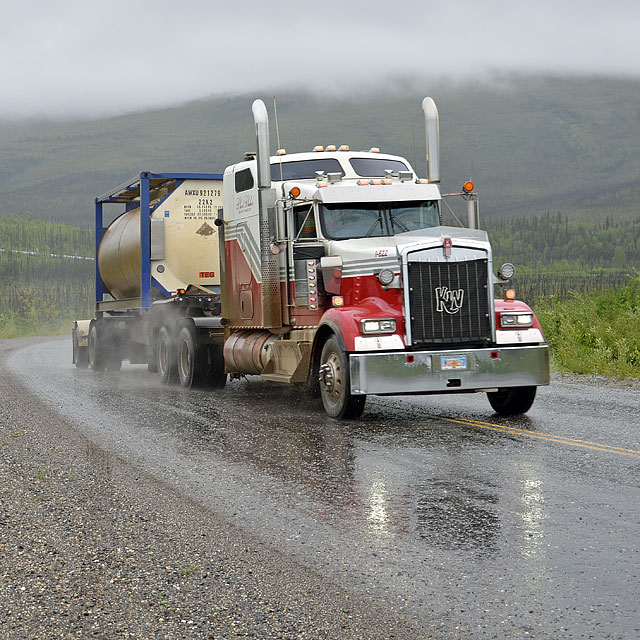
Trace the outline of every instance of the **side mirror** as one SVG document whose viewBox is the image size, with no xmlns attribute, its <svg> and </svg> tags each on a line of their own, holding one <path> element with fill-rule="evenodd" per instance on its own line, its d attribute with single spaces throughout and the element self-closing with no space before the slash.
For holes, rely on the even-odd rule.
<svg viewBox="0 0 640 640">
<path fill-rule="evenodd" d="M 320 258 L 320 265 L 325 291 L 330 294 L 339 295 L 341 287 L 341 281 L 343 264 L 341 256 L 326 256 Z"/>
</svg>

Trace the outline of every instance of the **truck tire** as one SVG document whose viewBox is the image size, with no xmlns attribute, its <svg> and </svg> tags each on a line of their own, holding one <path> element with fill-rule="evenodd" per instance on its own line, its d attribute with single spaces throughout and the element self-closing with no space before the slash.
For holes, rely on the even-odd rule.
<svg viewBox="0 0 640 640">
<path fill-rule="evenodd" d="M 319 374 L 321 399 L 326 412 L 329 416 L 338 419 L 353 419 L 361 416 L 366 402 L 366 395 L 351 395 L 350 390 L 350 378 L 348 360 L 347 356 L 335 337 L 331 337 L 324 344 L 321 355 Z"/>
<path fill-rule="evenodd" d="M 223 351 L 223 346 L 220 344 L 213 344 L 208 346 L 209 364 L 207 377 L 205 381 L 206 386 L 211 389 L 222 389 L 226 385 L 227 375 L 225 371 L 225 367 Z"/>
<path fill-rule="evenodd" d="M 98 329 L 98 325 L 92 324 L 90 328 L 88 339 L 88 364 L 93 371 L 100 372 L 104 371 L 106 368 L 105 350 L 103 344 L 103 332 Z"/>
<path fill-rule="evenodd" d="M 526 413 L 531 407 L 535 399 L 537 387 L 533 386 L 527 386 L 525 387 L 516 387 L 504 389 L 496 392 L 488 392 L 487 396 L 490 404 L 496 413 L 502 416 L 520 415 Z"/>
<path fill-rule="evenodd" d="M 78 338 L 74 331 L 72 340 L 73 344 L 73 362 L 77 368 L 84 369 L 88 368 L 88 347 L 79 345 Z"/>
<path fill-rule="evenodd" d="M 205 385 L 206 376 L 208 372 L 208 345 L 199 345 L 196 332 L 194 327 L 185 327 L 179 332 L 176 349 L 178 377 L 181 385 L 186 389 L 201 388 Z"/>
<path fill-rule="evenodd" d="M 176 354 L 175 341 L 171 333 L 167 327 L 162 327 L 159 332 L 157 341 L 156 354 L 157 371 L 163 384 L 175 384 L 178 378 L 176 360 Z"/>
<path fill-rule="evenodd" d="M 158 373 L 157 352 L 157 335 L 155 335 L 150 344 L 147 348 L 147 371 L 150 373 Z"/>
</svg>

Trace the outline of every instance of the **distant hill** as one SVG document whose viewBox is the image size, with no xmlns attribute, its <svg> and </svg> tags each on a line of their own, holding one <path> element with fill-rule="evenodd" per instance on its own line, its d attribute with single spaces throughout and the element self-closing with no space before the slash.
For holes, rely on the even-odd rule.
<svg viewBox="0 0 640 640">
<path fill-rule="evenodd" d="M 571 218 L 596 219 L 606 216 L 623 219 L 638 213 L 640 197 L 640 81 L 629 79 L 546 77 L 514 77 L 490 84 L 438 84 L 418 88 L 403 82 L 381 87 L 379 93 L 322 99 L 305 93 L 278 94 L 280 144 L 290 152 L 310 149 L 317 144 L 349 144 L 353 150 L 379 146 L 382 150 L 404 155 L 424 174 L 424 126 L 420 104 L 425 94 L 433 96 L 440 110 L 443 190 L 457 190 L 464 180 L 472 177 L 480 195 L 482 217 L 514 215 L 560 211 Z M 255 146 L 250 102 L 256 97 L 264 98 L 271 115 L 273 150 L 276 142 L 271 96 L 253 94 L 210 98 L 178 107 L 85 122 L 49 123 L 0 123 L 0 216 L 29 211 L 32 217 L 83 225 L 93 225 L 93 199 L 141 170 L 219 172 Z"/>
</svg>

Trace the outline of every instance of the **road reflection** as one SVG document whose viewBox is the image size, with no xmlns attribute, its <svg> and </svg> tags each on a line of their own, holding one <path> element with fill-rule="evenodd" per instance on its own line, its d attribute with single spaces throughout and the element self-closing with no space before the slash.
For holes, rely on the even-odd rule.
<svg viewBox="0 0 640 640">
<path fill-rule="evenodd" d="M 343 423 L 328 419 L 321 411 L 317 402 L 276 385 L 247 381 L 233 383 L 220 393 L 198 393 L 146 384 L 133 385 L 120 375 L 106 394 L 95 391 L 93 401 L 117 404 L 139 413 L 141 423 L 151 419 L 154 428 L 175 437 L 183 454 L 204 462 L 211 455 L 244 465 L 250 473 L 269 478 L 268 491 L 286 503 L 308 511 L 317 521 L 359 528 L 373 538 L 409 539 L 433 547 L 477 554 L 494 554 L 503 544 L 517 545 L 521 556 L 532 558 L 540 552 L 545 514 L 544 487 L 527 456 L 533 445 L 516 437 L 452 423 L 415 404 L 379 402 L 360 421 Z M 518 500 L 513 499 L 513 485 L 521 486 Z M 155 409 L 150 419 L 149 406 Z"/>
</svg>

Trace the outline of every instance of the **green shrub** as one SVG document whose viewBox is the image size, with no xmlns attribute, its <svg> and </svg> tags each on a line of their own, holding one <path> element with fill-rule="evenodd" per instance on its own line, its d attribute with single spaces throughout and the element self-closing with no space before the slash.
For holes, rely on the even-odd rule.
<svg viewBox="0 0 640 640">
<path fill-rule="evenodd" d="M 640 277 L 630 278 L 626 285 L 616 289 L 609 289 L 599 293 L 572 294 L 568 299 L 545 298 L 537 305 L 536 312 L 552 350 L 554 369 L 578 373 L 640 378 Z"/>
</svg>

